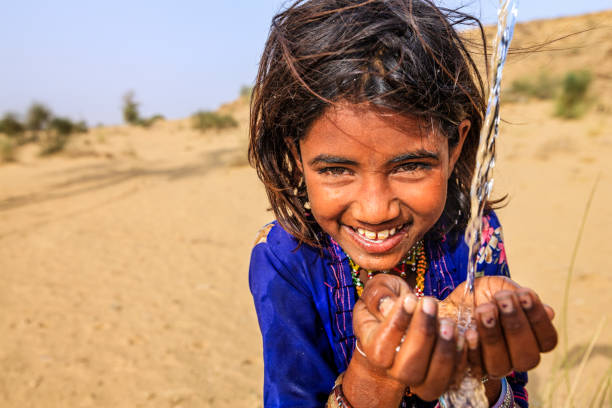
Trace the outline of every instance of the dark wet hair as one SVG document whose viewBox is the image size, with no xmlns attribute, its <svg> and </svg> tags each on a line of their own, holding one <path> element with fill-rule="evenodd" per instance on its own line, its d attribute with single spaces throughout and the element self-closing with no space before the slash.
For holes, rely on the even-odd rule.
<svg viewBox="0 0 612 408">
<path fill-rule="evenodd" d="M 330 107 L 342 102 L 368 105 L 382 113 L 389 111 L 421 118 L 424 124 L 434 124 L 447 138 L 451 147 L 458 142 L 458 124 L 467 118 L 472 124 L 448 185 L 447 200 L 443 214 L 429 234 L 438 238 L 450 232 L 462 233 L 466 226 L 470 211 L 469 192 L 485 105 L 485 88 L 475 63 L 467 50 L 468 42 L 455 29 L 472 23 L 479 28 L 485 56 L 486 48 L 482 25 L 477 19 L 457 10 L 441 8 L 427 0 L 299 0 L 273 18 L 270 33 L 261 60 L 251 103 L 249 159 L 265 186 L 272 208 L 279 223 L 301 242 L 319 246 L 321 229 L 303 206 L 307 199 L 306 187 L 292 151 L 299 151 L 299 140 L 305 137 L 310 126 Z"/>
</svg>

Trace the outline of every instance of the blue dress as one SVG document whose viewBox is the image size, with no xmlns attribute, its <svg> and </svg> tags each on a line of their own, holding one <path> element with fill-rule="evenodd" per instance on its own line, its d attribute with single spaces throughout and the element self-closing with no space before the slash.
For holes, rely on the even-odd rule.
<svg viewBox="0 0 612 408">
<path fill-rule="evenodd" d="M 271 222 L 259 232 L 251 257 L 249 280 L 263 340 L 264 374 L 264 407 L 323 407 L 339 374 L 346 371 L 355 346 L 355 338 L 352 325 L 352 309 L 357 299 L 347 255 L 330 239 L 323 249 L 301 244 L 276 222 Z M 447 297 L 455 287 L 466 279 L 468 247 L 462 238 L 453 245 L 446 238 L 439 240 L 425 240 L 429 269 L 425 276 L 424 294 L 441 300 Z M 483 218 L 483 243 L 480 252 L 477 276 L 509 275 L 500 223 L 492 211 Z M 507 379 L 514 392 L 515 402 L 521 407 L 527 407 L 527 396 L 524 388 L 527 378 L 526 373 L 515 373 Z M 434 407 L 435 403 L 424 402 L 414 396 L 405 398 L 406 407 Z"/>
</svg>

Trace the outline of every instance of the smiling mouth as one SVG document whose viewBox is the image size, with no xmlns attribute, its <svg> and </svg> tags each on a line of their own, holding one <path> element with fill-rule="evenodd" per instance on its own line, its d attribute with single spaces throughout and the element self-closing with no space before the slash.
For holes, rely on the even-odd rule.
<svg viewBox="0 0 612 408">
<path fill-rule="evenodd" d="M 392 228 L 378 231 L 374 231 L 359 227 L 352 227 L 344 224 L 345 229 L 355 243 L 364 250 L 369 253 L 376 254 L 381 254 L 390 251 L 403 241 L 407 234 L 409 223 L 405 223 Z"/>
<path fill-rule="evenodd" d="M 361 228 L 355 228 L 351 227 L 354 231 L 358 233 L 362 238 L 373 243 L 381 243 L 385 240 L 395 235 L 399 232 L 402 231 L 406 224 L 402 224 L 394 228 L 377 231 L 372 231 L 367 229 Z"/>
</svg>

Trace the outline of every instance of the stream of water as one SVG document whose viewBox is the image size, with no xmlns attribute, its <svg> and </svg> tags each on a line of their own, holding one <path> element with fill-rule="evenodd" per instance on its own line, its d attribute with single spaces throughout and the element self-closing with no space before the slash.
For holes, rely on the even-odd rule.
<svg viewBox="0 0 612 408">
<path fill-rule="evenodd" d="M 481 245 L 482 217 L 485 205 L 493 186 L 492 172 L 495 165 L 495 142 L 499 128 L 499 106 L 502 72 L 514 30 L 516 20 L 518 0 L 499 0 L 497 33 L 493 43 L 493 50 L 490 63 L 491 81 L 490 80 L 487 108 L 481 131 L 475 171 L 472 181 L 470 193 L 471 201 L 471 212 L 465 234 L 465 240 L 468 244 L 469 250 L 468 269 L 465 292 L 457 316 L 457 320 L 460 336 L 472 323 L 472 315 L 475 303 L 474 295 L 474 280 L 478 276 L 477 269 L 478 255 Z M 447 391 L 440 400 L 442 408 L 485 408 L 489 406 L 485 393 L 485 387 L 481 381 L 467 373 L 460 386 Z"/>
</svg>

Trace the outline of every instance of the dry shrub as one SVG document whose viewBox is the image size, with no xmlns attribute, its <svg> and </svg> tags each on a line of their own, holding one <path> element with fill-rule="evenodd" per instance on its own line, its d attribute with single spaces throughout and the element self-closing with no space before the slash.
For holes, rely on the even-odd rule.
<svg viewBox="0 0 612 408">
<path fill-rule="evenodd" d="M 4 135 L 0 135 L 0 162 L 10 162 L 15 161 L 15 151 L 16 143 L 14 139 Z"/>
<path fill-rule="evenodd" d="M 229 128 L 238 127 L 238 122 L 230 115 L 223 115 L 215 112 L 205 111 L 198 111 L 191 116 L 193 128 L 198 130 L 203 131 L 214 129 L 219 130 Z"/>
</svg>

